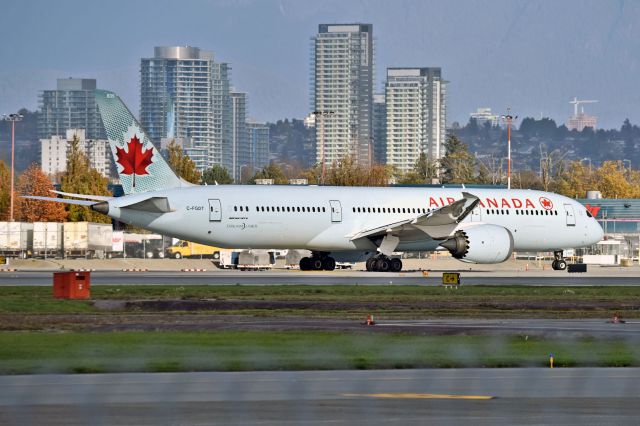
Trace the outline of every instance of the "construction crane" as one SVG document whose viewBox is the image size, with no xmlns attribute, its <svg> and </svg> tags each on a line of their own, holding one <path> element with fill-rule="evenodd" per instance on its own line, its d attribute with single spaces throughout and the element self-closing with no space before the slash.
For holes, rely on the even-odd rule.
<svg viewBox="0 0 640 426">
<path fill-rule="evenodd" d="M 577 97 L 574 97 L 574 100 L 570 101 L 569 103 L 574 105 L 574 116 L 577 117 L 579 112 L 579 107 L 583 104 L 592 103 L 596 103 L 599 101 L 597 100 L 578 100 Z M 584 108 L 583 106 L 580 110 L 581 114 L 584 114 Z"/>
</svg>

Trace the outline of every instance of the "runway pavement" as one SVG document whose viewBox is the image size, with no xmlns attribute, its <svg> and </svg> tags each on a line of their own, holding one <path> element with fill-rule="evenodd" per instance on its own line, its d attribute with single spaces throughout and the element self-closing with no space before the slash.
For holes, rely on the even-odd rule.
<svg viewBox="0 0 640 426">
<path fill-rule="evenodd" d="M 273 285 L 338 285 L 342 284 L 357 285 L 442 285 L 442 271 L 431 271 L 427 278 L 420 272 L 383 273 L 360 271 L 307 272 L 282 270 L 256 271 L 214 270 L 203 272 L 178 272 L 170 271 L 148 272 L 96 271 L 91 274 L 91 285 Z M 640 285 L 640 277 L 617 268 L 584 274 L 569 274 L 565 271 L 513 272 L 469 271 L 461 271 L 462 285 L 529 285 L 552 286 L 615 285 L 633 286 Z M 52 272 L 48 271 L 0 272 L 0 286 L 28 285 L 47 286 L 52 284 Z"/>
<path fill-rule="evenodd" d="M 167 373 L 7 376 L 0 377 L 0 423 L 8 425 L 153 424 L 324 425 L 329 424 L 463 424 L 486 425 L 541 424 L 597 425 L 608 424 L 636 424 L 640 413 L 640 368 L 586 368 L 582 369 L 479 369 L 277 372 L 203 373 Z"/>
</svg>

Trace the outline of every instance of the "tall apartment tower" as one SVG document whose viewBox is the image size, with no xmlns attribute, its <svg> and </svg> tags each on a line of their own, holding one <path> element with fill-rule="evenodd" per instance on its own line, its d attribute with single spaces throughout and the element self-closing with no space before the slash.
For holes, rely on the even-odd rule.
<svg viewBox="0 0 640 426">
<path fill-rule="evenodd" d="M 261 123 L 250 121 L 246 123 L 248 133 L 249 155 L 249 164 L 253 169 L 253 171 L 266 167 L 269 163 L 269 149 L 270 131 L 269 126 L 265 123 Z"/>
<path fill-rule="evenodd" d="M 247 97 L 245 92 L 231 92 L 232 113 L 231 116 L 231 143 L 229 148 L 227 164 L 229 164 L 228 169 L 236 182 L 240 182 L 241 178 L 242 168 L 249 165 L 250 156 L 246 123 L 246 108 Z"/>
<path fill-rule="evenodd" d="M 386 109 L 385 94 L 374 94 L 373 97 L 373 143 L 374 161 L 378 164 L 386 164 Z"/>
<path fill-rule="evenodd" d="M 373 159 L 372 138 L 372 103 L 374 72 L 374 54 L 372 30 L 372 24 L 320 24 L 318 34 L 313 38 L 312 53 L 314 68 L 312 75 L 312 109 L 316 117 L 316 162 L 330 164 L 350 154 L 360 164 L 368 165 Z"/>
<path fill-rule="evenodd" d="M 227 118 L 230 106 L 228 65 L 223 63 L 215 63 L 212 52 L 189 46 L 154 47 L 154 57 L 141 59 L 140 119 L 143 126 L 153 141 L 158 143 L 164 138 L 192 140 L 194 148 L 206 150 L 208 156 L 198 159 L 196 166 L 200 170 L 223 163 L 223 148 L 228 142 L 230 122 Z"/>
<path fill-rule="evenodd" d="M 44 90 L 39 95 L 38 139 L 48 139 L 52 136 L 65 137 L 67 129 L 84 129 L 87 139 L 106 139 L 106 133 L 95 100 L 94 91 L 96 87 L 96 79 L 89 79 L 70 78 L 57 80 L 57 88 L 53 90 Z"/>
<path fill-rule="evenodd" d="M 444 154 L 444 150 L 446 119 L 446 82 L 441 77 L 441 68 L 388 68 L 385 86 L 386 114 L 386 163 L 395 166 L 400 172 L 407 172 L 411 170 L 422 152 L 432 161 L 438 161 Z"/>
</svg>

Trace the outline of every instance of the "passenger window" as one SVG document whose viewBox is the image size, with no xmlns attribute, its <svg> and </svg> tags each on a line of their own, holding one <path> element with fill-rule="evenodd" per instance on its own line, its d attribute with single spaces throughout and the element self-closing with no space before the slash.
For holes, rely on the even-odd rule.
<svg viewBox="0 0 640 426">
<path fill-rule="evenodd" d="M 237 211 L 237 206 L 234 206 L 234 211 Z"/>
<path fill-rule="evenodd" d="M 326 212 L 325 207 L 322 207 L 322 212 Z"/>
<path fill-rule="evenodd" d="M 247 211 L 249 211 L 249 207 L 247 206 L 245 206 L 245 211 L 249 212 Z"/>
</svg>

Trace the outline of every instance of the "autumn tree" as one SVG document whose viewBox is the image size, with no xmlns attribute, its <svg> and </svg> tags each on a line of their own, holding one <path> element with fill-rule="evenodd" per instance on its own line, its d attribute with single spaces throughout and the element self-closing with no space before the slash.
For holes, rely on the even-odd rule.
<svg viewBox="0 0 640 426">
<path fill-rule="evenodd" d="M 273 184 L 287 184 L 288 180 L 282 169 L 275 163 L 271 162 L 270 164 L 266 166 L 261 170 L 256 173 L 249 181 L 250 184 L 255 184 L 256 179 L 273 179 Z"/>
<path fill-rule="evenodd" d="M 51 202 L 31 199 L 21 198 L 20 195 L 30 195 L 51 197 L 54 186 L 47 176 L 42 171 L 38 165 L 34 163 L 22 173 L 18 180 L 16 190 L 17 194 L 14 215 L 16 220 L 28 222 L 45 221 L 57 222 L 64 221 L 67 215 L 64 204 L 55 202 Z"/>
<path fill-rule="evenodd" d="M 10 182 L 10 170 L 3 161 L 0 161 L 0 220 L 8 220 L 9 216 L 10 200 L 11 195 Z"/>
<path fill-rule="evenodd" d="M 224 167 L 220 165 L 215 165 L 210 168 L 205 170 L 202 176 L 202 183 L 211 184 L 229 184 L 233 183 L 233 179 L 230 175 L 228 170 Z"/>
<path fill-rule="evenodd" d="M 586 196 L 586 191 L 596 188 L 595 176 L 590 167 L 586 167 L 581 161 L 575 161 L 568 164 L 563 174 L 558 177 L 554 188 L 556 192 L 569 197 L 577 198 Z"/>
<path fill-rule="evenodd" d="M 595 171 L 595 180 L 597 188 L 602 194 L 604 198 L 631 198 L 636 194 L 633 186 L 627 179 L 623 170 L 617 162 L 610 161 L 606 161 Z"/>
<path fill-rule="evenodd" d="M 470 183 L 474 181 L 475 169 L 475 156 L 468 151 L 468 146 L 464 143 L 454 134 L 449 134 L 445 143 L 445 154 L 440 163 L 443 171 L 442 176 L 443 183 Z"/>
<path fill-rule="evenodd" d="M 108 179 L 103 176 L 95 169 L 90 167 L 88 158 L 81 148 L 79 139 L 75 135 L 70 144 L 67 158 L 66 171 L 62 174 L 61 185 L 62 191 L 71 193 L 112 196 L 108 188 Z M 69 204 L 66 208 L 68 213 L 67 220 L 72 221 L 85 221 L 109 223 L 112 220 L 108 217 L 98 213 L 85 206 L 73 205 Z"/>
<path fill-rule="evenodd" d="M 176 174 L 183 179 L 194 184 L 200 183 L 201 177 L 201 173 L 196 168 L 195 164 L 188 155 L 185 154 L 181 146 L 174 140 L 172 140 L 167 147 L 169 164 Z"/>
</svg>

